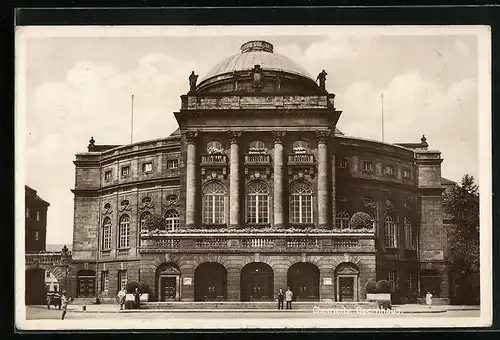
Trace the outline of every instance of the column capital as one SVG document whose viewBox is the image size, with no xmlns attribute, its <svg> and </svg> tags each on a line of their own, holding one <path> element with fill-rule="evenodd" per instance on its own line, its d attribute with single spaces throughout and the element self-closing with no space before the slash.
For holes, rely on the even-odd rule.
<svg viewBox="0 0 500 340">
<path fill-rule="evenodd" d="M 187 131 L 189 132 L 185 132 L 185 136 L 187 143 L 195 143 L 198 136 L 198 132 L 194 131 Z"/>
<path fill-rule="evenodd" d="M 283 140 L 286 134 L 286 131 L 272 131 L 272 134 L 274 141 L 275 144 L 282 144 L 283 142 Z"/>
<path fill-rule="evenodd" d="M 318 144 L 326 144 L 332 135 L 332 134 L 331 130 L 322 131 L 318 130 L 317 132 L 316 130 L 316 139 Z"/>
<path fill-rule="evenodd" d="M 238 144 L 241 137 L 242 133 L 241 131 L 229 131 L 228 134 L 230 139 L 230 143 L 233 144 Z"/>
</svg>

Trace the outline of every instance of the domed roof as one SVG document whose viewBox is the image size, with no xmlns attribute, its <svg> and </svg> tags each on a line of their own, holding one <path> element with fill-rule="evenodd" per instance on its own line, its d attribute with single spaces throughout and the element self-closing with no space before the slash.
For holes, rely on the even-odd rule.
<svg viewBox="0 0 500 340">
<path fill-rule="evenodd" d="M 249 41 L 241 46 L 241 53 L 232 56 L 220 62 L 207 73 L 200 82 L 222 74 L 231 73 L 234 71 L 243 71 L 253 69 L 255 65 L 260 65 L 263 70 L 270 70 L 290 73 L 314 80 L 311 77 L 305 70 L 288 57 L 274 53 L 272 44 L 264 41 Z"/>
</svg>

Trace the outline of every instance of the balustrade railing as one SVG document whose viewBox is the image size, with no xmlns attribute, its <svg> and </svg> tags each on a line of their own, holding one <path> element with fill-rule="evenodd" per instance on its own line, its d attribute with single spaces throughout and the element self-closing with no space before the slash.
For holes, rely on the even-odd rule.
<svg viewBox="0 0 500 340">
<path fill-rule="evenodd" d="M 356 247 L 359 245 L 359 241 L 356 239 L 336 239 L 338 240 L 333 240 L 333 245 L 334 247 L 343 248 L 347 248 Z"/>
<path fill-rule="evenodd" d="M 270 155 L 264 154 L 249 154 L 245 155 L 245 164 L 269 164 L 271 160 L 270 157 Z"/>
<path fill-rule="evenodd" d="M 225 238 L 200 238 L 202 239 L 197 239 L 195 240 L 195 244 L 197 248 L 226 248 L 228 245 L 228 240 Z"/>
<path fill-rule="evenodd" d="M 33 264 L 37 263 L 42 264 L 48 264 L 57 263 L 61 261 L 61 254 L 60 252 L 58 253 L 29 253 L 25 254 L 25 260 L 26 264 Z"/>
<path fill-rule="evenodd" d="M 274 239 L 272 238 L 245 238 L 241 240 L 241 243 L 244 248 L 257 248 L 274 247 Z"/>
<path fill-rule="evenodd" d="M 210 154 L 206 155 L 202 155 L 202 158 L 201 163 L 206 165 L 207 164 L 217 164 L 215 165 L 223 164 L 227 164 L 227 156 L 223 154 Z"/>
<path fill-rule="evenodd" d="M 313 164 L 314 162 L 314 156 L 311 154 L 289 154 L 288 157 L 288 164 L 294 165 L 292 164 Z"/>
<path fill-rule="evenodd" d="M 300 237 L 298 238 L 288 238 L 286 241 L 286 246 L 289 248 L 314 247 L 320 246 L 319 245 L 319 239 L 317 238 L 304 237 Z"/>
<path fill-rule="evenodd" d="M 179 248 L 181 243 L 180 240 L 181 239 L 169 238 L 165 238 L 167 239 L 162 239 L 156 240 L 156 246 L 160 248 Z"/>
</svg>

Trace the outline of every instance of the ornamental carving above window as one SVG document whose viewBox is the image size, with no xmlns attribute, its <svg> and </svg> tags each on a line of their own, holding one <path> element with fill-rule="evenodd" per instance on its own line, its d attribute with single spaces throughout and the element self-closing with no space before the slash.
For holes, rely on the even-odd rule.
<svg viewBox="0 0 500 340">
<path fill-rule="evenodd" d="M 395 208 L 395 204 L 392 200 L 388 199 L 387 199 L 385 203 L 385 206 L 387 210 L 391 210 Z"/>
<path fill-rule="evenodd" d="M 309 148 L 307 141 L 302 140 L 298 140 L 298 141 L 293 142 L 292 147 L 292 151 L 297 154 L 306 153 Z"/>
<path fill-rule="evenodd" d="M 223 153 L 224 149 L 223 151 L 222 143 L 219 141 L 211 141 L 207 143 L 207 153 L 210 154 L 218 154 Z"/>
<path fill-rule="evenodd" d="M 372 208 L 376 208 L 376 202 L 372 197 L 366 196 L 364 197 L 363 198 L 363 203 L 365 207 Z"/>
<path fill-rule="evenodd" d="M 104 215 L 112 213 L 111 203 L 110 205 L 110 203 L 106 203 L 104 206 L 104 210 L 103 213 Z"/>
<path fill-rule="evenodd" d="M 252 141 L 249 146 L 249 153 L 252 154 L 258 154 L 265 153 L 267 152 L 267 148 L 265 143 L 263 141 L 257 140 L 256 141 Z"/>
<path fill-rule="evenodd" d="M 177 203 L 179 198 L 177 195 L 173 194 L 170 194 L 166 196 L 166 205 L 169 206 L 173 205 Z"/>
<path fill-rule="evenodd" d="M 152 199 L 152 197 L 148 196 L 146 196 L 142 198 L 141 202 L 140 209 L 152 208 L 154 207 Z"/>
<path fill-rule="evenodd" d="M 120 204 L 121 205 L 120 212 L 122 212 L 126 210 L 131 210 L 130 204 L 129 200 L 122 200 Z"/>
</svg>

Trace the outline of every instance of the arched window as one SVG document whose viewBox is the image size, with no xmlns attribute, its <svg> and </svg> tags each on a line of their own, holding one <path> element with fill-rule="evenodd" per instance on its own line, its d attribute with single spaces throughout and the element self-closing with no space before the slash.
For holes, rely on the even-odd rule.
<svg viewBox="0 0 500 340">
<path fill-rule="evenodd" d="M 174 210 L 170 210 L 168 211 L 167 211 L 165 216 L 166 226 L 166 230 L 171 230 L 173 231 L 179 228 L 179 215 L 178 211 Z"/>
<path fill-rule="evenodd" d="M 269 191 L 267 185 L 263 182 L 260 181 L 256 182 L 252 182 L 247 188 L 246 197 L 246 201 L 247 223 L 252 224 L 264 224 L 269 223 Z"/>
<path fill-rule="evenodd" d="M 262 141 L 258 141 L 252 141 L 249 146 L 249 153 L 261 153 L 266 151 L 266 146 L 264 142 Z"/>
<path fill-rule="evenodd" d="M 397 248 L 397 225 L 392 216 L 386 216 L 385 221 L 385 235 L 384 239 L 385 247 L 390 248 Z"/>
<path fill-rule="evenodd" d="M 296 153 L 306 153 L 306 152 L 308 149 L 308 145 L 307 141 L 302 140 L 298 140 L 294 142 L 293 141 L 292 148 L 293 152 Z"/>
<path fill-rule="evenodd" d="M 339 229 L 345 229 L 349 228 L 349 219 L 350 217 L 348 212 L 344 210 L 341 210 L 336 213 L 336 228 Z"/>
<path fill-rule="evenodd" d="M 208 154 L 216 153 L 220 153 L 223 151 L 222 144 L 220 141 L 209 141 L 207 144 L 207 150 Z"/>
<path fill-rule="evenodd" d="M 291 187 L 291 197 L 290 201 L 291 209 L 291 223 L 312 223 L 313 219 L 313 213 L 312 194 L 312 190 L 310 185 L 306 183 L 297 183 Z"/>
<path fill-rule="evenodd" d="M 142 232 L 147 230 L 146 224 L 146 220 L 151 216 L 151 213 L 149 211 L 145 211 L 147 212 L 142 213 L 140 217 L 140 230 L 141 234 Z"/>
<path fill-rule="evenodd" d="M 129 247 L 130 243 L 129 244 L 130 234 L 130 218 L 128 215 L 124 215 L 120 218 L 119 233 L 118 238 L 119 242 L 118 247 L 121 248 L 125 248 Z"/>
<path fill-rule="evenodd" d="M 205 224 L 225 224 L 225 189 L 221 184 L 212 182 L 205 186 L 203 190 L 203 220 Z"/>
<path fill-rule="evenodd" d="M 404 227 L 405 245 L 405 249 L 413 250 L 414 248 L 413 235 L 412 229 L 412 225 L 411 220 L 407 217 L 405 217 L 404 222 Z"/>
<path fill-rule="evenodd" d="M 106 217 L 103 222 L 102 239 L 102 250 L 107 250 L 111 249 L 111 219 L 108 217 Z"/>
</svg>

